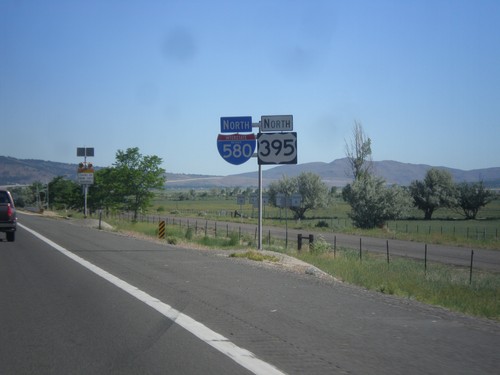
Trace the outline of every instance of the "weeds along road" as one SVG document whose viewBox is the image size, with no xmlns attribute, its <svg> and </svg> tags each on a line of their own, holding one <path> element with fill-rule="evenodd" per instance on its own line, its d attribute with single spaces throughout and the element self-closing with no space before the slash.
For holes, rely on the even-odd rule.
<svg viewBox="0 0 500 375">
<path fill-rule="evenodd" d="M 468 317 L 406 299 L 369 291 L 329 279 L 286 271 L 275 266 L 262 266 L 248 260 L 227 257 L 228 252 L 186 249 L 169 245 L 164 241 L 150 241 L 76 225 L 75 221 L 20 214 L 20 225 L 16 243 L 0 241 L 0 374 L 160 374 L 171 373 L 194 374 L 409 374 L 497 374 L 500 367 L 500 322 Z"/>
<path fill-rule="evenodd" d="M 317 232 L 306 230 L 300 230 L 266 226 L 264 224 L 262 233 L 263 237 L 263 248 L 266 248 L 269 233 L 272 238 L 285 240 L 288 236 L 289 248 L 296 245 L 298 233 L 307 236 L 312 233 L 316 238 L 322 237 L 333 247 L 335 241 L 337 247 L 351 248 L 357 250 L 361 247 L 363 252 L 373 252 L 386 254 L 388 245 L 390 256 L 406 257 L 424 261 L 426 244 L 418 242 L 358 236 L 328 232 Z M 438 262 L 457 266 L 470 267 L 471 261 L 471 248 L 455 246 L 427 244 L 427 262 Z M 473 267 L 481 269 L 500 272 L 500 250 L 474 249 L 473 260 Z M 254 224 L 249 224 L 217 221 L 217 233 L 240 232 L 255 235 L 258 227 Z M 167 223 L 175 223 L 179 225 L 194 227 L 196 219 L 175 217 L 167 219 Z M 215 221 L 198 220 L 199 230 L 203 230 L 206 222 L 212 232 L 215 226 Z M 304 244 L 309 243 L 305 239 Z"/>
</svg>

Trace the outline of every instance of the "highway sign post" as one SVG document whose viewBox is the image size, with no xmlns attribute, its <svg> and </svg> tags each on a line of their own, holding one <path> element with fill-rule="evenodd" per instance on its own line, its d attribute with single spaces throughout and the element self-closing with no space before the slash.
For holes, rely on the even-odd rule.
<svg viewBox="0 0 500 375">
<path fill-rule="evenodd" d="M 94 184 L 94 171 L 93 167 L 91 163 L 87 163 L 87 157 L 94 157 L 94 148 L 78 147 L 77 150 L 77 157 L 84 157 L 84 162 L 79 164 L 77 176 L 78 176 L 78 181 L 84 188 L 84 217 L 87 218 L 87 206 L 88 186 Z"/>
<path fill-rule="evenodd" d="M 259 191 L 258 202 L 259 213 L 258 226 L 258 249 L 262 251 L 262 211 L 263 207 L 262 184 L 262 165 L 273 164 L 297 164 L 297 133 L 293 131 L 293 115 L 274 115 L 270 116 L 261 116 L 261 122 L 252 124 L 252 116 L 220 117 L 220 133 L 217 139 L 217 146 L 219 153 L 223 159 L 232 164 L 239 165 L 244 163 L 254 156 L 258 158 Z M 256 139 L 255 134 L 238 134 L 241 132 L 251 132 L 253 127 L 259 127 L 259 132 Z M 258 147 L 257 154 L 254 154 L 257 143 Z M 223 134 L 235 132 L 235 134 Z"/>
</svg>

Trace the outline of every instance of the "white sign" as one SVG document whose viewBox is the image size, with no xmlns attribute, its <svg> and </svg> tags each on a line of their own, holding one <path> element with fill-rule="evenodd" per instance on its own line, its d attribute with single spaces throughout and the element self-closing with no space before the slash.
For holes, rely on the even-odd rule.
<svg viewBox="0 0 500 375">
<path fill-rule="evenodd" d="M 92 185 L 94 182 L 94 173 L 78 173 L 78 183 L 82 185 Z"/>
<path fill-rule="evenodd" d="M 257 138 L 258 150 L 257 154 L 258 158 L 258 165 L 277 164 L 297 164 L 297 132 L 289 132 L 287 133 L 259 133 Z"/>
<path fill-rule="evenodd" d="M 261 132 L 267 132 L 288 131 L 293 131 L 293 115 L 275 115 L 273 116 L 261 116 L 260 129 Z"/>
</svg>

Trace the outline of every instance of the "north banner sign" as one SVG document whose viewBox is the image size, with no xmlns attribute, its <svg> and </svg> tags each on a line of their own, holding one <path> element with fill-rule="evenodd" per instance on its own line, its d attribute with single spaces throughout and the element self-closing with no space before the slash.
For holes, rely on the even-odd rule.
<svg viewBox="0 0 500 375">
<path fill-rule="evenodd" d="M 221 129 L 221 133 L 249 132 L 252 132 L 252 116 L 240 116 L 238 117 L 221 117 L 220 120 Z"/>
<path fill-rule="evenodd" d="M 260 128 L 260 132 L 284 132 L 293 130 L 293 115 L 274 115 L 272 116 L 261 116 Z"/>
<path fill-rule="evenodd" d="M 219 134 L 217 140 L 217 146 L 219 153 L 223 159 L 232 164 L 237 165 L 243 164 L 253 156 L 256 146 L 256 139 L 255 134 Z"/>
</svg>

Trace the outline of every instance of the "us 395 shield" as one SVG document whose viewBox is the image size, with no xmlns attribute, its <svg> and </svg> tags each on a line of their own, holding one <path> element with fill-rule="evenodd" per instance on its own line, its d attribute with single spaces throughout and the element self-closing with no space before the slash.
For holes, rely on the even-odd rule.
<svg viewBox="0 0 500 375">
<path fill-rule="evenodd" d="M 258 165 L 277 164 L 297 164 L 297 132 L 286 132 L 284 133 L 259 133 L 257 137 L 258 149 L 257 155 L 258 155 Z"/>
</svg>

